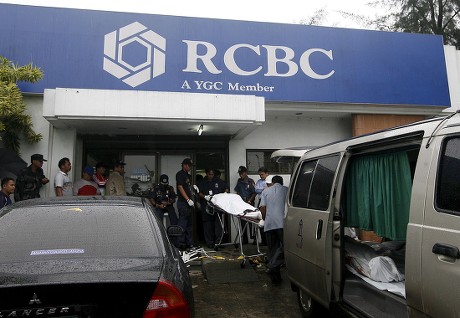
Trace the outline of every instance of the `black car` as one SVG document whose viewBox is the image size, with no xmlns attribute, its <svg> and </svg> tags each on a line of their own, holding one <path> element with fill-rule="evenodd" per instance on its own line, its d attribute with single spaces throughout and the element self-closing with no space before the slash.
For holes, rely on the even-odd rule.
<svg viewBox="0 0 460 318">
<path fill-rule="evenodd" d="M 127 317 L 193 317 L 193 294 L 189 274 L 176 248 L 172 246 L 163 226 L 155 216 L 147 200 L 131 197 L 83 197 L 36 199 L 19 202 L 0 210 L 0 317 L 57 317 L 62 318 Z"/>
</svg>

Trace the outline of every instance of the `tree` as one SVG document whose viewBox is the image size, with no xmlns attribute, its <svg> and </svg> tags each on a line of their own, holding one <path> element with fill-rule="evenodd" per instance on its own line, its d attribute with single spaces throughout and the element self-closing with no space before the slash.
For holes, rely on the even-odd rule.
<svg viewBox="0 0 460 318">
<path fill-rule="evenodd" d="M 17 84 L 19 82 L 26 82 L 35 83 L 43 78 L 43 74 L 40 68 L 33 66 L 31 63 L 23 66 L 16 65 L 11 61 L 0 55 L 0 138 L 3 142 L 6 148 L 12 149 L 19 154 L 20 148 L 20 140 L 23 135 L 28 143 L 37 143 L 42 139 L 42 135 L 34 132 L 31 116 L 25 113 L 26 107 L 22 94 Z"/>
<path fill-rule="evenodd" d="M 371 25 L 380 30 L 417 33 L 436 34 L 443 36 L 445 44 L 453 45 L 460 49 L 460 0 L 376 0 L 369 5 L 379 6 L 388 10 L 387 14 L 379 16 L 372 20 L 361 17 L 364 24 Z"/>
</svg>

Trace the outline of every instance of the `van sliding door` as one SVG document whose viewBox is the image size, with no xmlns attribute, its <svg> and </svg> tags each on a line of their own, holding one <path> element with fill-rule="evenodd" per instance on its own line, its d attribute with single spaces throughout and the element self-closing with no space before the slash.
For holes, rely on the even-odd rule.
<svg viewBox="0 0 460 318">
<path fill-rule="evenodd" d="M 327 308 L 329 304 L 331 292 L 331 263 L 332 245 L 331 241 L 332 225 L 330 211 L 334 185 L 339 162 L 343 154 L 334 154 L 329 156 L 313 159 L 300 163 L 289 197 L 289 211 L 284 231 L 285 239 L 285 253 L 289 276 L 294 281 L 317 301 Z"/>
</svg>

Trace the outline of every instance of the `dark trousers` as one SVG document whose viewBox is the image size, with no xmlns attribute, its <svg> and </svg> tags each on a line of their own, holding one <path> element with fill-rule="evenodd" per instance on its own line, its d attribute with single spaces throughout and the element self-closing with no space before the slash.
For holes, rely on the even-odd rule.
<svg viewBox="0 0 460 318">
<path fill-rule="evenodd" d="M 168 206 L 164 209 L 159 208 L 155 208 L 155 215 L 159 218 L 160 222 L 163 222 L 164 214 L 164 213 L 168 213 L 169 221 L 170 221 L 170 225 L 177 225 L 178 223 L 178 219 L 175 211 L 174 206 L 170 205 L 171 206 Z"/>
<path fill-rule="evenodd" d="M 177 243 L 178 247 L 183 248 L 189 247 L 193 245 L 193 208 L 189 206 L 186 202 L 183 203 L 178 201 L 177 205 L 179 214 L 178 225 L 183 229 L 183 234 L 177 238 Z"/>
<path fill-rule="evenodd" d="M 207 245 L 215 244 L 220 243 L 222 235 L 223 235 L 222 226 L 220 222 L 217 214 L 218 212 L 214 210 L 214 214 L 209 214 L 211 213 L 206 212 L 206 208 L 202 204 L 202 213 L 203 229 L 205 241 Z"/>
<path fill-rule="evenodd" d="M 268 250 L 267 255 L 268 260 L 267 267 L 273 270 L 278 270 L 284 262 L 284 257 L 283 234 L 283 228 L 279 229 L 270 230 L 265 232 L 267 243 Z"/>
</svg>

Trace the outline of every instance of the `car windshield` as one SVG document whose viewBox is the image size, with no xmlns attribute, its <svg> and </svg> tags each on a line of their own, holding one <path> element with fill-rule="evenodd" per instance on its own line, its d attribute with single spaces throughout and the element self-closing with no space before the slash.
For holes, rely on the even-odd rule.
<svg viewBox="0 0 460 318">
<path fill-rule="evenodd" d="M 121 205 L 84 205 L 71 205 L 30 206 L 14 209 L 0 218 L 0 263 L 18 262 L 72 258 L 123 258 L 150 257 L 159 255 L 157 244 L 150 223 L 154 219 L 148 216 L 148 212 L 143 206 Z"/>
</svg>

